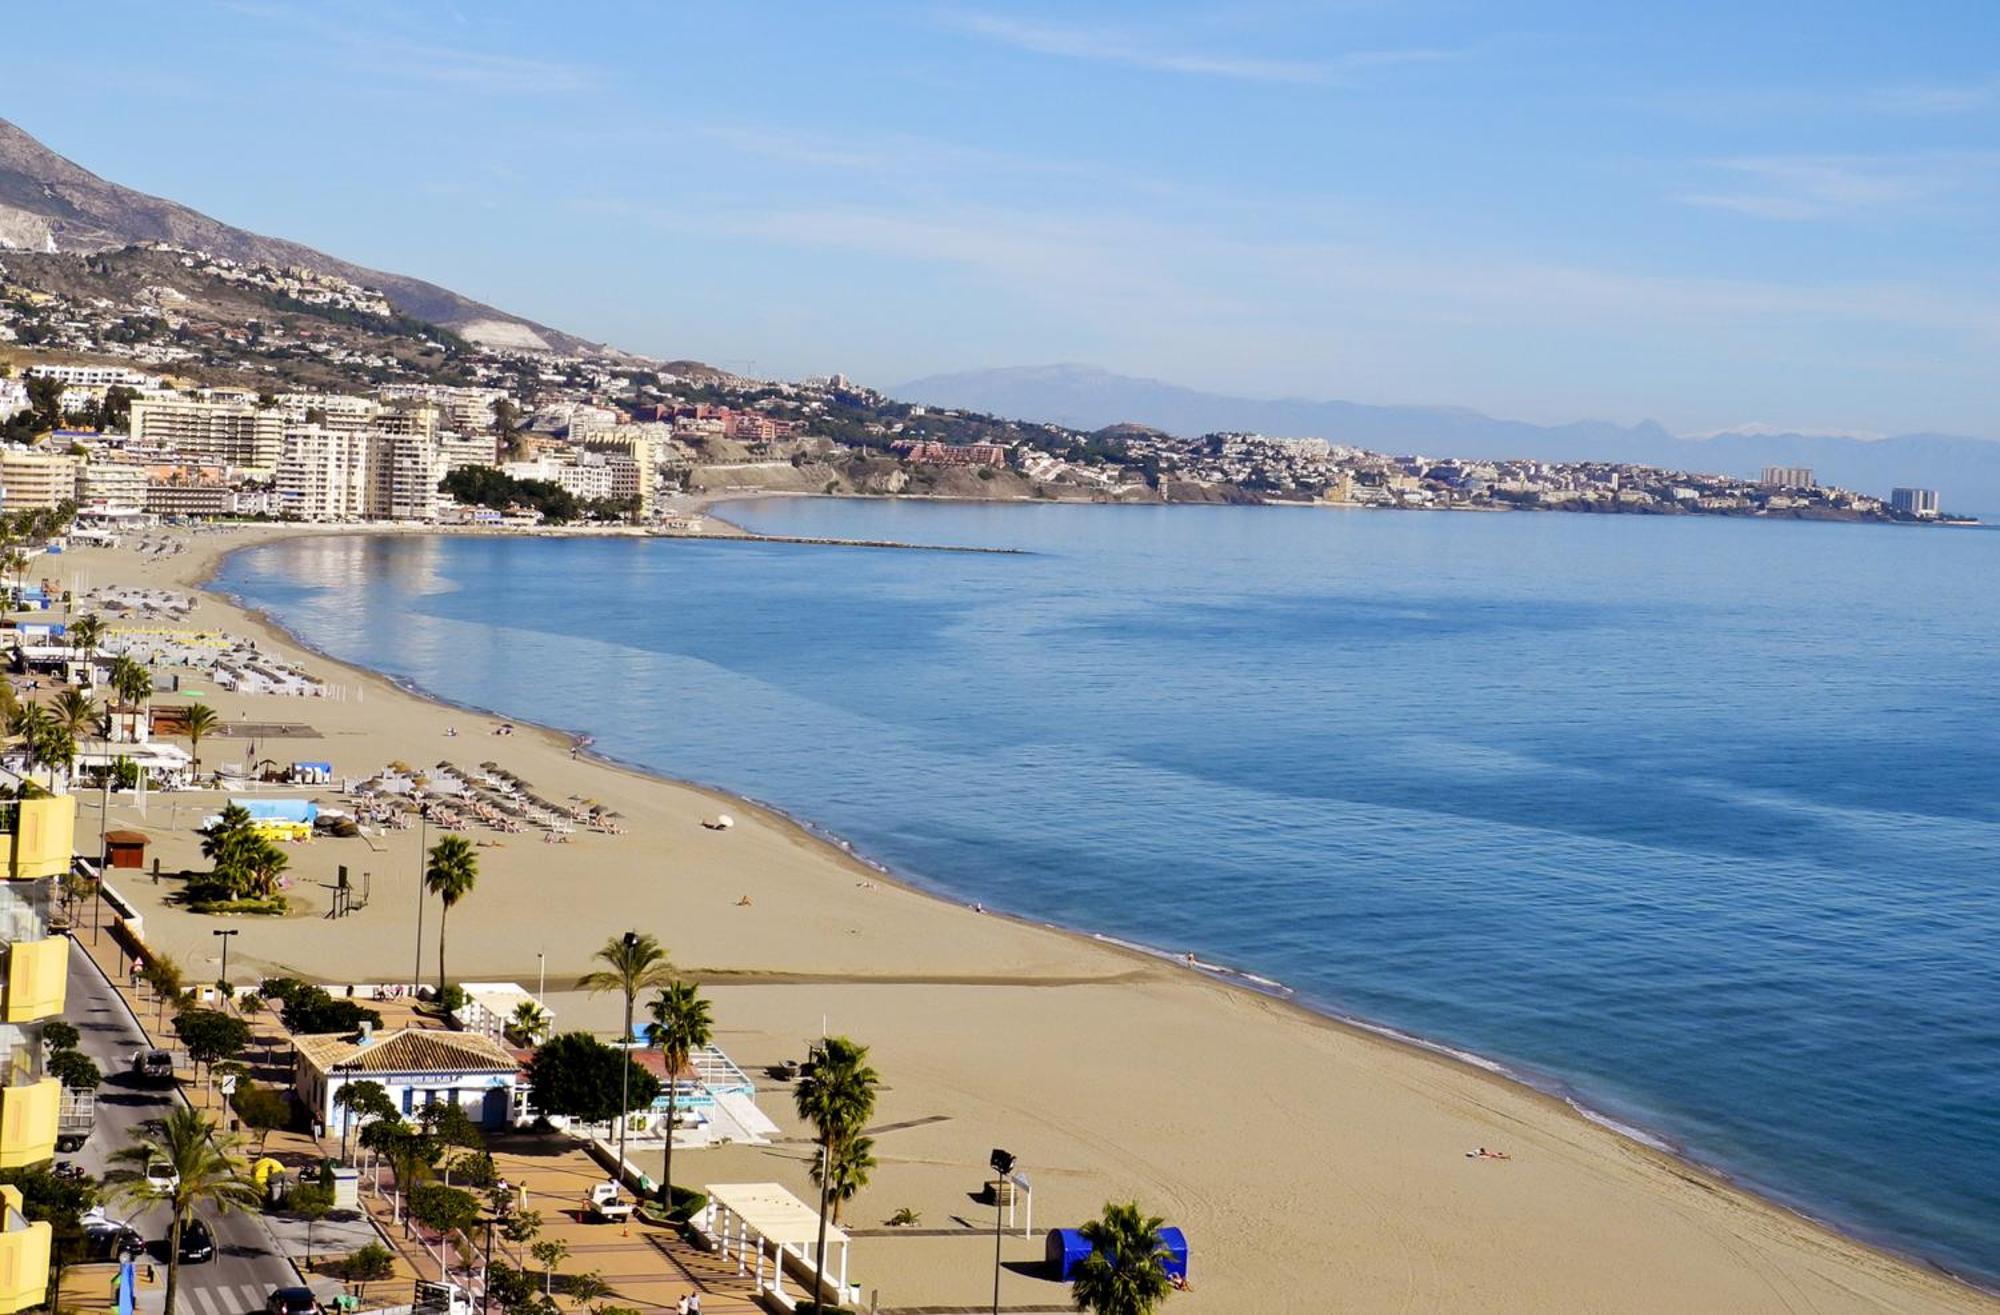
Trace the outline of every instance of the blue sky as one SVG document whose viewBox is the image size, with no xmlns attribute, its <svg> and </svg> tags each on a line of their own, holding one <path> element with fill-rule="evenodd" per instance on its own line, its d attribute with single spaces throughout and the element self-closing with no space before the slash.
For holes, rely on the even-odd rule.
<svg viewBox="0 0 2000 1315">
<path fill-rule="evenodd" d="M 1535 420 L 1655 418 L 1684 433 L 1755 423 L 1854 432 L 2000 432 L 2000 3 L 1478 3 L 1473 0 L 1267 0 L 1045 5 L 903 2 L 748 4 L 215 0 L 139 3 L 12 0 L 0 31 L 47 56 L 49 78 L 0 85 L 0 113 L 104 176 L 364 263 L 427 277 L 519 313 L 635 349 L 788 376 L 837 369 L 878 385 L 958 368 L 1077 361 L 1229 392 L 1462 405 Z"/>
</svg>

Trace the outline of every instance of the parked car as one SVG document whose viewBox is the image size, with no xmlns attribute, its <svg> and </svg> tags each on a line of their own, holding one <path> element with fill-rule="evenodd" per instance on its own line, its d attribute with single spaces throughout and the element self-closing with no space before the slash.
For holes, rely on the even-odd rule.
<svg viewBox="0 0 2000 1315">
<path fill-rule="evenodd" d="M 144 1256 L 146 1245 L 143 1236 L 136 1230 L 120 1222 L 101 1219 L 94 1222 L 86 1221 L 83 1233 L 82 1254 L 87 1261 L 98 1262 L 136 1260 Z"/>
<path fill-rule="evenodd" d="M 180 1259 L 182 1263 L 201 1263 L 213 1260 L 215 1253 L 215 1243 L 213 1233 L 203 1221 L 197 1218 L 189 1220 L 182 1228 L 180 1243 Z"/>
<path fill-rule="evenodd" d="M 177 1171 L 169 1164 L 159 1161 L 153 1161 L 147 1165 L 144 1176 L 148 1187 L 157 1193 L 165 1195 L 177 1190 L 180 1180 Z"/>
<path fill-rule="evenodd" d="M 267 1299 L 266 1309 L 267 1315 L 316 1315 L 318 1308 L 317 1302 L 310 1288 L 293 1286 L 274 1289 Z"/>
</svg>

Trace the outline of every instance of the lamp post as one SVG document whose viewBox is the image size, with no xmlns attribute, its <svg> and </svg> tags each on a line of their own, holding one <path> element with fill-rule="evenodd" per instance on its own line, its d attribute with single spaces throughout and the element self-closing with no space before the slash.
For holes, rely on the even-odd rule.
<svg viewBox="0 0 2000 1315">
<path fill-rule="evenodd" d="M 995 1214 L 995 1251 L 993 1301 L 992 1307 L 993 1315 L 999 1315 L 1000 1303 L 1002 1222 L 1002 1188 L 1006 1184 L 1015 1164 L 1015 1157 L 1005 1149 L 995 1148 L 991 1153 L 989 1162 L 996 1174 L 994 1190 Z"/>
<path fill-rule="evenodd" d="M 218 981 L 226 986 L 228 982 L 227 968 L 230 939 L 241 933 L 239 929 L 217 929 L 212 931 L 212 935 L 222 939 L 222 947 L 220 971 Z"/>
<path fill-rule="evenodd" d="M 621 1041 L 621 1110 L 618 1141 L 618 1162 L 614 1181 L 622 1182 L 626 1163 L 626 1138 L 629 1119 L 629 1085 L 632 1062 L 630 1058 L 634 999 L 634 991 L 628 990 L 625 994 L 624 1029 Z M 628 957 L 640 939 L 635 931 L 628 931 L 622 938 Z"/>
<path fill-rule="evenodd" d="M 424 866 L 427 841 L 427 815 L 420 811 L 420 839 L 416 891 L 417 907 L 416 940 L 411 993 L 413 1001 L 420 990 L 422 967 L 423 942 L 422 938 L 424 901 Z"/>
</svg>

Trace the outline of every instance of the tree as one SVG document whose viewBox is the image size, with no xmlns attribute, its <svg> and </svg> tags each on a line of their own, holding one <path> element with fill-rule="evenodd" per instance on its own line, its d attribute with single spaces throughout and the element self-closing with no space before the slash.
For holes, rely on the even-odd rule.
<svg viewBox="0 0 2000 1315">
<path fill-rule="evenodd" d="M 127 655 L 121 653 L 113 661 L 110 673 L 111 684 L 121 703 L 128 706 L 141 707 L 149 700 L 153 692 L 152 679 L 145 667 Z"/>
<path fill-rule="evenodd" d="M 619 1117 L 623 1084 L 628 1081 L 631 1103 L 642 1107 L 650 1104 L 658 1092 L 658 1080 L 620 1051 L 583 1032 L 568 1032 L 554 1037 L 537 1049 L 527 1066 L 535 1106 L 544 1114 L 566 1117 L 588 1123 L 604 1123 Z"/>
<path fill-rule="evenodd" d="M 97 703 L 81 690 L 72 688 L 63 690 L 52 703 L 52 715 L 54 722 L 70 732 L 73 737 L 85 736 L 96 729 L 101 712 Z"/>
<path fill-rule="evenodd" d="M 230 900 L 246 898 L 267 898 L 276 893 L 278 878 L 290 863 L 287 854 L 259 830 L 247 809 L 232 802 L 203 834 L 202 855 L 210 860 L 213 868 L 205 877 L 189 881 L 188 896 L 191 900 Z"/>
<path fill-rule="evenodd" d="M 652 1019 L 645 1031 L 648 1045 L 661 1050 L 665 1062 L 668 1109 L 667 1127 L 665 1132 L 661 1200 L 671 1213 L 673 1204 L 672 1191 L 673 1135 L 678 1113 L 678 1074 L 688 1066 L 692 1054 L 712 1041 L 713 1021 L 710 1003 L 701 997 L 698 986 L 678 979 L 662 989 L 648 1008 Z"/>
<path fill-rule="evenodd" d="M 184 732 L 189 741 L 193 773 L 198 776 L 200 766 L 199 747 L 201 740 L 219 727 L 222 719 L 214 707 L 204 704 L 194 704 L 187 708 L 184 717 Z"/>
<path fill-rule="evenodd" d="M 435 1183 L 425 1183 L 414 1186 L 409 1195 L 409 1206 L 412 1217 L 441 1236 L 470 1229 L 480 1216 L 480 1205 L 477 1197 L 468 1191 Z"/>
<path fill-rule="evenodd" d="M 94 1090 L 102 1084 L 102 1073 L 94 1062 L 77 1049 L 62 1049 L 49 1056 L 46 1073 L 57 1079 L 63 1088 L 76 1091 Z"/>
<path fill-rule="evenodd" d="M 335 1093 L 333 1104 L 343 1111 L 341 1135 L 341 1154 L 343 1161 L 347 1159 L 349 1132 L 356 1121 L 395 1120 L 399 1118 L 399 1113 L 383 1085 L 372 1080 L 361 1079 L 344 1083 Z"/>
<path fill-rule="evenodd" d="M 516 1007 L 509 1021 L 513 1032 L 530 1046 L 538 1044 L 546 1034 L 550 1020 L 549 1012 L 531 1000 L 523 1000 Z"/>
<path fill-rule="evenodd" d="M 106 634 L 106 626 L 100 617 L 93 613 L 88 613 L 70 623 L 67 632 L 67 637 L 72 647 L 84 655 L 88 682 L 95 684 L 95 655 Z"/>
<path fill-rule="evenodd" d="M 378 1026 L 382 1023 L 380 1012 L 349 999 L 334 997 L 321 986 L 300 984 L 282 998 L 280 1017 L 286 1030 L 296 1035 L 358 1032 L 363 1022 Z"/>
<path fill-rule="evenodd" d="M 832 1223 L 839 1225 L 843 1204 L 852 1199 L 866 1185 L 877 1162 L 872 1153 L 873 1139 L 866 1136 L 853 1136 L 835 1143 L 829 1155 L 815 1160 L 809 1172 L 810 1178 L 831 1203 Z"/>
<path fill-rule="evenodd" d="M 57 767 L 61 767 L 67 772 L 72 768 L 77 752 L 77 741 L 65 724 L 45 714 L 27 742 L 28 755 L 31 763 L 41 765 L 49 770 L 49 788 L 52 793 L 55 788 Z"/>
<path fill-rule="evenodd" d="M 446 942 L 446 924 L 450 910 L 473 890 L 478 878 L 478 862 L 473 846 L 465 837 L 453 834 L 444 836 L 430 849 L 424 879 L 425 890 L 440 899 L 438 994 L 441 1002 L 446 984 L 445 950 Z"/>
<path fill-rule="evenodd" d="M 652 934 L 630 933 L 609 939 L 593 957 L 606 966 L 579 977 L 579 986 L 593 993 L 616 990 L 623 996 L 625 1007 L 621 1046 L 628 1046 L 632 1038 L 633 1011 L 637 997 L 645 990 L 665 987 L 673 981 L 670 958 Z M 618 1158 L 621 1172 L 625 1162 L 626 1120 L 622 1115 L 631 1107 L 628 1103 L 619 1113 Z"/>
<path fill-rule="evenodd" d="M 184 989 L 184 979 L 181 968 L 175 960 L 165 954 L 156 954 L 149 959 L 141 974 L 142 978 L 158 995 L 160 1004 L 159 1021 L 163 1025 L 168 1004 L 179 1002 Z"/>
<path fill-rule="evenodd" d="M 73 1025 L 61 1019 L 55 1019 L 44 1023 L 42 1027 L 42 1039 L 44 1044 L 52 1054 L 68 1050 L 75 1050 L 80 1045 L 81 1037 L 79 1030 Z"/>
<path fill-rule="evenodd" d="M 286 1094 L 273 1087 L 251 1082 L 241 1082 L 232 1097 L 232 1106 L 243 1123 L 258 1135 L 258 1154 L 262 1154 L 270 1132 L 289 1126 L 292 1115 L 292 1104 Z"/>
<path fill-rule="evenodd" d="M 243 1051 L 251 1039 L 250 1027 L 244 1020 L 218 1010 L 206 1009 L 187 1009 L 177 1016 L 174 1026 L 190 1057 L 198 1065 L 212 1065 L 219 1060 L 232 1059 Z"/>
<path fill-rule="evenodd" d="M 350 1254 L 339 1266 L 341 1275 L 347 1282 L 355 1285 L 357 1298 L 364 1295 L 367 1282 L 386 1280 L 394 1274 L 394 1256 L 387 1248 L 376 1242 L 370 1242 Z"/>
<path fill-rule="evenodd" d="M 866 1063 L 867 1047 L 842 1036 L 823 1039 L 814 1048 L 812 1069 L 794 1087 L 795 1106 L 801 1118 L 814 1128 L 821 1156 L 828 1170 L 820 1175 L 820 1215 L 814 1295 L 816 1301 L 824 1289 L 825 1239 L 834 1166 L 841 1146 L 860 1137 L 873 1113 L 879 1077 Z"/>
<path fill-rule="evenodd" d="M 323 1171 L 320 1176 L 309 1182 L 302 1182 L 292 1189 L 286 1201 L 286 1208 L 289 1213 L 306 1223 L 306 1267 L 311 1268 L 313 1239 L 316 1223 L 332 1210 L 336 1191 L 330 1177 L 330 1171 Z"/>
<path fill-rule="evenodd" d="M 539 1235 L 543 1222 L 540 1212 L 524 1209 L 505 1213 L 499 1224 L 499 1231 L 504 1239 L 517 1246 L 525 1245 Z"/>
<path fill-rule="evenodd" d="M 429 1178 L 442 1153 L 442 1148 L 426 1133 L 398 1119 L 374 1121 L 363 1128 L 360 1137 L 361 1145 L 381 1154 L 391 1165 L 399 1195 L 408 1200 L 413 1189 Z"/>
<path fill-rule="evenodd" d="M 190 1108 L 176 1108 L 160 1121 L 148 1124 L 134 1143 L 113 1155 L 117 1168 L 105 1179 L 113 1194 L 136 1205 L 162 1205 L 170 1211 L 170 1225 L 166 1245 L 168 1271 L 161 1315 L 176 1315 L 182 1232 L 199 1206 L 208 1206 L 222 1214 L 257 1206 L 260 1192 L 246 1176 L 236 1136 L 221 1132 L 206 1116 Z M 145 1172 L 149 1164 L 165 1163 L 177 1176 L 173 1186 L 160 1189 L 147 1181 Z"/>
<path fill-rule="evenodd" d="M 544 1239 L 533 1244 L 530 1253 L 536 1261 L 542 1265 L 545 1274 L 544 1295 L 551 1295 L 555 1270 L 570 1253 L 567 1244 L 559 1239 Z"/>
<path fill-rule="evenodd" d="M 1076 1272 L 1072 1296 L 1077 1309 L 1097 1315 L 1148 1315 L 1164 1301 L 1172 1288 L 1165 1266 L 1167 1251 L 1160 1235 L 1163 1219 L 1143 1216 L 1136 1202 L 1106 1204 L 1101 1218 L 1085 1222 L 1079 1231 L 1092 1248 Z"/>
<path fill-rule="evenodd" d="M 434 1101 L 423 1108 L 419 1116 L 422 1127 L 446 1155 L 454 1149 L 470 1151 L 475 1156 L 482 1154 L 485 1147 L 485 1136 L 467 1114 L 463 1106 L 454 1101 Z M 466 1162 L 470 1157 L 440 1158 L 448 1186 L 453 1166 Z"/>
</svg>

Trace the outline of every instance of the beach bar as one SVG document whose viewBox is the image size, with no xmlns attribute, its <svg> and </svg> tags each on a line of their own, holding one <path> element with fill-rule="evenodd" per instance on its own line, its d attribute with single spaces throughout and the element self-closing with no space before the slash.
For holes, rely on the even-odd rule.
<svg viewBox="0 0 2000 1315">
<path fill-rule="evenodd" d="M 738 1275 L 752 1273 L 759 1293 L 767 1289 L 764 1267 L 767 1241 L 773 1254 L 768 1290 L 782 1300 L 785 1296 L 783 1278 L 787 1255 L 795 1260 L 808 1285 L 815 1266 L 813 1255 L 821 1222 L 816 1212 L 778 1183 L 705 1184 L 708 1203 L 703 1216 L 703 1231 L 712 1239 L 722 1260 L 736 1259 Z M 828 1224 L 825 1232 L 828 1246 L 838 1245 L 838 1264 L 826 1266 L 826 1277 L 836 1283 L 841 1301 L 847 1294 L 848 1237 L 839 1227 Z"/>
</svg>

